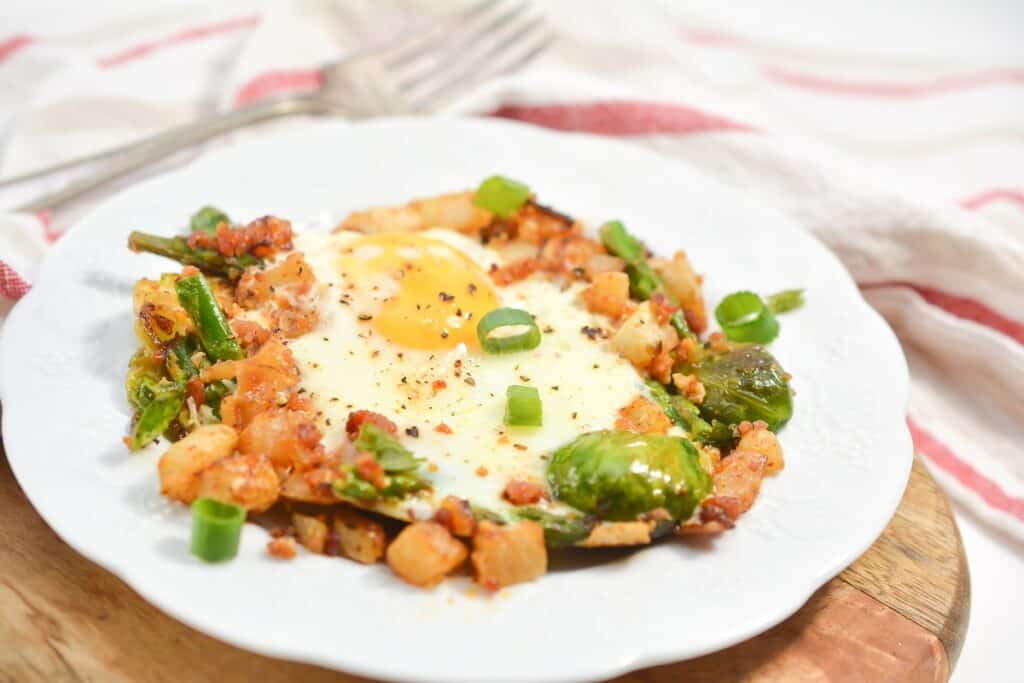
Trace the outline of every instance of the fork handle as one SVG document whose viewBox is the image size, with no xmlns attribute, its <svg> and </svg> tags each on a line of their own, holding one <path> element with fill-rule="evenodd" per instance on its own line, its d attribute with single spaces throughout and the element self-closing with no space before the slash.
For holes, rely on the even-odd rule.
<svg viewBox="0 0 1024 683">
<path fill-rule="evenodd" d="M 338 107 L 320 99 L 304 97 L 266 102 L 222 113 L 151 136 L 108 152 L 101 152 L 94 158 L 114 157 L 110 164 L 95 174 L 73 181 L 61 189 L 41 196 L 16 209 L 23 212 L 36 212 L 54 209 L 67 202 L 131 172 L 166 157 L 175 152 L 225 133 L 260 122 L 292 115 L 309 114 L 345 113 Z M 67 165 L 79 165 L 72 162 Z"/>
</svg>

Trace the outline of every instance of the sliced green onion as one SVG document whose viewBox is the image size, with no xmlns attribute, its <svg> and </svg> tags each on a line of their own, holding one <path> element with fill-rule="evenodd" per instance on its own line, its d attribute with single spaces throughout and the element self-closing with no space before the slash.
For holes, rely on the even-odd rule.
<svg viewBox="0 0 1024 683">
<path fill-rule="evenodd" d="M 768 296 L 765 300 L 766 305 L 773 313 L 778 314 L 784 313 L 798 308 L 804 304 L 804 289 L 792 289 L 778 292 Z"/>
<path fill-rule="evenodd" d="M 216 208 L 211 206 L 205 206 L 191 216 L 190 223 L 190 232 L 204 232 L 211 235 L 215 235 L 218 226 L 221 222 L 230 223 L 228 216 L 223 212 Z"/>
<path fill-rule="evenodd" d="M 477 335 L 483 349 L 489 353 L 500 354 L 529 350 L 537 347 L 541 340 L 541 333 L 531 314 L 524 310 L 511 308 L 498 308 L 484 315 L 477 324 Z M 492 334 L 503 328 L 523 328 L 527 329 L 518 332 L 514 329 L 506 330 L 501 334 Z"/>
<path fill-rule="evenodd" d="M 773 340 L 779 333 L 779 324 L 776 318 L 758 295 L 748 291 L 740 291 L 728 295 L 720 302 L 715 311 L 716 318 L 727 338 L 732 341 L 743 342 L 767 343 Z"/>
<path fill-rule="evenodd" d="M 530 195 L 530 190 L 528 186 L 514 180 L 499 175 L 495 175 L 488 178 L 480 185 L 474 196 L 473 202 L 478 207 L 492 212 L 502 218 L 506 218 L 524 205 Z"/>
<path fill-rule="evenodd" d="M 543 422 L 542 415 L 542 403 L 537 388 L 520 385 L 510 385 L 507 389 L 507 399 L 505 415 L 505 424 L 512 426 L 542 426 Z"/>
<path fill-rule="evenodd" d="M 178 280 L 175 286 L 179 302 L 188 314 L 196 328 L 202 345 L 209 358 L 214 361 L 245 358 L 245 354 L 236 340 L 218 303 L 206 279 L 201 273 Z"/>
<path fill-rule="evenodd" d="M 206 562 L 217 562 L 227 560 L 236 556 L 238 550 L 242 527 L 246 517 L 245 509 L 237 505 L 226 503 L 210 498 L 199 498 L 192 503 L 192 524 L 191 553 Z"/>
</svg>

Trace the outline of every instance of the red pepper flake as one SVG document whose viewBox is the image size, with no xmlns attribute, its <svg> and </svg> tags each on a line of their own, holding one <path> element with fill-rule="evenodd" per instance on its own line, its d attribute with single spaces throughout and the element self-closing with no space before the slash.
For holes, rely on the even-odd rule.
<svg viewBox="0 0 1024 683">
<path fill-rule="evenodd" d="M 435 393 L 447 388 L 447 383 L 443 380 L 434 380 L 431 385 L 432 389 Z"/>
<path fill-rule="evenodd" d="M 521 451 L 525 451 L 527 450 L 527 446 L 523 444 L 519 443 L 514 443 L 513 446 L 516 449 Z"/>
<path fill-rule="evenodd" d="M 506 486 L 503 492 L 505 499 L 515 505 L 529 505 L 534 504 L 547 496 L 547 492 L 544 486 L 538 483 L 522 480 L 511 480 Z"/>
<path fill-rule="evenodd" d="M 435 432 L 451 435 L 453 432 L 449 426 L 442 422 L 437 425 L 434 429 Z"/>
<path fill-rule="evenodd" d="M 483 466 L 479 466 L 475 471 L 476 475 L 480 477 L 485 477 L 489 474 L 487 468 Z"/>
</svg>

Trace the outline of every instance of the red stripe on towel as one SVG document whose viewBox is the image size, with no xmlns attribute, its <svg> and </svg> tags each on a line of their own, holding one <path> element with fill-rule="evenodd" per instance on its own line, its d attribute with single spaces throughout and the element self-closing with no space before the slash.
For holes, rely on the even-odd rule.
<svg viewBox="0 0 1024 683">
<path fill-rule="evenodd" d="M 1024 521 L 1024 498 L 1010 496 L 995 482 L 985 476 L 968 463 L 955 454 L 952 450 L 908 416 L 907 422 L 915 448 L 937 466 L 980 497 L 991 507 L 1011 515 L 1019 520 Z"/>
<path fill-rule="evenodd" d="M 1024 191 L 1019 190 L 1001 189 L 994 189 L 973 196 L 960 201 L 961 207 L 971 210 L 977 209 L 992 202 L 1003 201 L 1017 204 L 1024 209 Z"/>
<path fill-rule="evenodd" d="M 278 94 L 313 91 L 320 88 L 323 84 L 322 72 L 318 69 L 310 70 L 281 70 L 268 72 L 255 77 L 240 88 L 235 98 L 235 106 L 242 106 Z"/>
<path fill-rule="evenodd" d="M 9 299 L 18 300 L 28 292 L 30 288 L 30 284 L 24 279 L 12 268 L 4 262 L 0 261 L 0 295 Z"/>
<path fill-rule="evenodd" d="M 137 45 L 115 54 L 98 59 L 98 65 L 103 68 L 108 68 L 122 65 L 168 47 L 253 27 L 260 22 L 260 16 L 245 16 L 213 24 L 205 25 L 183 30 L 173 34 Z"/>
<path fill-rule="evenodd" d="M 806 90 L 842 95 L 887 98 L 904 98 L 930 96 L 994 85 L 1024 85 L 1024 69 L 1003 69 L 936 78 L 929 81 L 907 83 L 843 80 L 774 68 L 764 69 L 764 74 L 775 81 Z"/>
<path fill-rule="evenodd" d="M 23 34 L 19 34 L 0 41 L 0 62 L 2 62 L 10 57 L 19 50 L 37 41 L 31 36 Z"/>
<path fill-rule="evenodd" d="M 617 100 L 585 103 L 537 105 L 506 105 L 493 112 L 492 116 L 517 120 L 558 130 L 582 132 L 614 136 L 625 136 L 664 133 L 680 134 L 729 131 L 738 132 L 750 132 L 755 130 L 750 126 L 682 105 L 654 102 Z"/>
<path fill-rule="evenodd" d="M 977 300 L 918 285 L 910 282 L 896 281 L 886 281 L 875 283 L 858 283 L 862 289 L 870 289 L 888 287 L 903 287 L 913 290 L 929 303 L 942 309 L 955 316 L 990 328 L 1008 336 L 1024 345 L 1024 323 L 1012 320 L 995 311 Z"/>
</svg>

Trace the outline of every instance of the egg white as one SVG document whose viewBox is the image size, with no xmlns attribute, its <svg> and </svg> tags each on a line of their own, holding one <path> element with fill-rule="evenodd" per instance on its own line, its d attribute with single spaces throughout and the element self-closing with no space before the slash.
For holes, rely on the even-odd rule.
<svg viewBox="0 0 1024 683">
<path fill-rule="evenodd" d="M 295 248 L 302 252 L 315 273 L 320 322 L 318 329 L 288 343 L 301 371 L 301 383 L 313 405 L 328 449 L 344 440 L 347 415 L 353 410 L 372 410 L 387 416 L 399 426 L 399 438 L 416 456 L 425 459 L 423 471 L 434 489 L 399 503 L 379 503 L 374 509 L 403 519 L 429 517 L 447 494 L 498 512 L 511 507 L 501 496 L 506 484 L 515 477 L 543 483 L 547 457 L 556 449 L 584 431 L 613 428 L 620 408 L 646 389 L 634 367 L 599 340 L 591 340 L 581 333 L 582 327 L 607 325 L 607 320 L 588 312 L 579 301 L 580 282 L 561 288 L 539 274 L 504 287 L 494 287 L 500 306 L 525 309 L 534 315 L 543 335 L 541 344 L 533 350 L 503 355 L 467 350 L 464 344 L 443 352 L 405 348 L 385 338 L 358 314 L 388 292 L 370 287 L 350 288 L 344 304 L 340 295 L 351 282 L 343 279 L 337 265 L 339 251 L 360 236 L 354 233 L 307 232 L 297 237 Z M 543 404 L 543 426 L 534 428 L 505 426 L 506 387 L 513 384 L 537 387 Z M 418 234 L 451 245 L 486 271 L 492 263 L 502 264 L 500 253 L 458 233 L 436 228 Z M 451 430 L 450 435 L 434 430 L 441 422 Z M 440 379 L 447 387 L 436 391 L 431 386 Z M 405 433 L 410 427 L 418 429 L 418 439 Z"/>
</svg>

